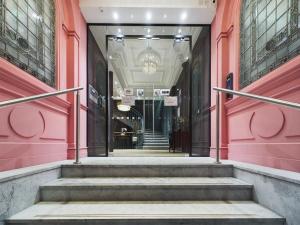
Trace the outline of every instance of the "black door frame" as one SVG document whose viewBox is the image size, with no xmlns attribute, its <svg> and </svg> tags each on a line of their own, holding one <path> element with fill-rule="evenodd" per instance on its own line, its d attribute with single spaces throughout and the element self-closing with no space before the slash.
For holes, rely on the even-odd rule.
<svg viewBox="0 0 300 225">
<path fill-rule="evenodd" d="M 120 27 L 127 26 L 150 27 L 209 27 L 210 31 L 210 44 L 209 48 L 211 49 L 211 24 L 154 24 L 132 23 L 118 23 L 120 24 L 112 23 L 87 23 L 87 29 L 91 26 L 116 26 Z M 189 109 L 190 114 L 189 117 L 189 121 L 190 145 L 189 156 L 193 158 L 192 149 L 192 100 L 191 102 L 192 94 L 192 76 L 191 63 L 189 63 L 190 91 L 190 95 L 189 102 L 190 100 Z M 109 82 L 108 59 L 108 42 L 109 38 L 118 37 L 118 35 L 106 35 L 106 52 L 102 55 L 106 55 L 105 59 L 106 69 L 106 97 L 109 96 Z M 106 99 L 106 152 L 105 157 L 109 157 L 110 139 L 110 134 L 108 133 L 109 123 L 110 119 L 108 114 L 110 105 L 108 99 Z M 151 35 L 151 38 L 174 39 L 176 35 Z M 131 38 L 135 39 L 140 38 L 147 38 L 147 35 L 122 35 L 122 38 Z M 189 61 L 192 62 L 192 35 L 185 35 L 182 37 L 186 37 L 190 38 L 190 57 Z M 211 76 L 211 59 L 210 62 L 210 68 L 209 72 Z M 87 83 L 87 92 L 88 90 L 88 81 Z M 211 53 L 208 57 L 211 58 Z M 88 99 L 88 92 L 87 94 L 87 101 Z M 88 59 L 88 53 L 87 55 L 87 61 Z M 88 139 L 88 132 L 87 137 Z M 88 36 L 88 31 L 87 34 Z M 88 42 L 88 38 L 87 41 Z"/>
</svg>

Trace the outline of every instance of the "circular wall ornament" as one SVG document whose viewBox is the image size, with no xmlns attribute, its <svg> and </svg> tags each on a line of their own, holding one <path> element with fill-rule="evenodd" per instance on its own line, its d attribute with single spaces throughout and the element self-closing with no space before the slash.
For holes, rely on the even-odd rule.
<svg viewBox="0 0 300 225">
<path fill-rule="evenodd" d="M 282 130 L 284 126 L 285 122 L 285 118 L 283 113 L 278 107 L 272 106 L 267 106 L 255 111 L 250 123 L 251 132 L 253 135 L 257 135 L 263 138 L 271 138 L 279 134 Z"/>
<path fill-rule="evenodd" d="M 18 135 L 25 138 L 31 138 L 39 134 L 42 134 L 45 126 L 43 114 L 38 110 L 32 107 L 26 106 L 17 106 L 10 112 L 9 119 L 9 123 L 12 130 Z"/>
</svg>

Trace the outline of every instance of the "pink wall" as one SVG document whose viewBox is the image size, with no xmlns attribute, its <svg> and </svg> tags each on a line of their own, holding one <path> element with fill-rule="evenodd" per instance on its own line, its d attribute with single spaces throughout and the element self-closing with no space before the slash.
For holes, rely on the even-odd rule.
<svg viewBox="0 0 300 225">
<path fill-rule="evenodd" d="M 236 97 L 232 100 L 227 102 L 223 95 L 221 101 L 222 105 L 221 110 L 221 135 L 222 157 L 234 160 L 252 163 L 277 168 L 300 172 L 300 112 L 295 110 L 258 102 L 240 97 Z M 230 72 L 234 72 L 234 89 L 239 91 L 239 20 L 240 22 L 239 14 L 240 10 L 241 0 L 218 0 L 217 14 L 212 24 L 212 87 L 217 86 L 225 87 L 225 77 Z M 242 91 L 296 102 L 300 102 L 300 55 L 245 88 L 240 91 Z M 214 156 L 215 139 L 215 92 L 212 90 L 212 105 L 211 109 L 212 115 L 212 151 L 211 155 Z"/>
<path fill-rule="evenodd" d="M 74 99 L 73 94 L 69 94 L 29 103 L 25 103 L 1 109 L 0 110 L 0 171 L 56 161 L 74 157 L 74 146 L 75 141 L 74 134 L 74 127 L 75 123 L 74 116 Z M 5 60 L 0 58 L 0 101 L 38 94 L 68 88 L 79 86 L 86 87 L 86 23 L 80 12 L 78 0 L 56 0 L 56 70 L 57 86 L 55 89 L 48 86 Z M 86 155 L 86 92 L 84 89 L 81 93 L 81 156 Z"/>
</svg>

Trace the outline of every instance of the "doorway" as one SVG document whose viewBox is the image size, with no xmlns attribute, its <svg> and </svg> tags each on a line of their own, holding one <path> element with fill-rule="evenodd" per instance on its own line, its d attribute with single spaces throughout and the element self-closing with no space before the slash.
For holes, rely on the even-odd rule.
<svg viewBox="0 0 300 225">
<path fill-rule="evenodd" d="M 208 156 L 210 144 L 210 114 L 209 110 L 210 102 L 210 26 L 108 26 L 90 25 L 88 31 L 88 92 L 89 115 L 88 120 L 88 156 Z M 204 38 L 208 43 L 204 42 Z"/>
</svg>

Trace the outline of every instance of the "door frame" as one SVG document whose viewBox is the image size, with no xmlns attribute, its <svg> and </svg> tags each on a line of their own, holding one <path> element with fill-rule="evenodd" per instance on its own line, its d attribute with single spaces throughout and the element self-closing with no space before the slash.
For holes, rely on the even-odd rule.
<svg viewBox="0 0 300 225">
<path fill-rule="evenodd" d="M 121 27 L 125 26 L 150 27 L 208 27 L 210 31 L 210 44 L 209 48 L 211 49 L 211 24 L 155 24 L 133 23 L 118 23 L 120 24 L 112 23 L 87 23 L 87 29 L 91 26 L 116 26 Z M 189 140 L 190 144 L 190 148 L 188 153 L 190 157 L 198 157 L 192 155 L 192 103 L 191 99 L 192 95 L 192 76 L 191 63 L 189 63 L 190 92 L 189 101 L 190 101 L 189 108 L 189 131 L 190 135 Z M 111 121 L 111 117 L 112 116 L 108 115 L 109 111 L 108 107 L 111 107 L 107 98 L 106 101 L 106 153 L 103 157 L 109 157 L 109 151 L 111 143 L 110 142 L 109 125 L 109 121 Z M 109 81 L 108 58 L 108 40 L 113 37 L 117 37 L 117 35 L 106 35 L 106 52 L 102 54 L 105 55 L 106 73 L 106 97 L 110 96 L 109 95 Z M 163 39 L 174 39 L 175 35 L 152 35 L 151 37 L 155 37 Z M 192 35 L 187 35 L 183 37 L 187 37 L 190 38 L 189 44 L 190 50 L 190 60 L 192 63 Z M 143 37 L 147 38 L 146 35 L 123 35 L 122 38 L 139 38 Z M 209 56 L 210 60 L 210 67 L 209 71 L 211 76 L 211 51 Z M 87 92 L 88 90 L 88 81 L 87 83 Z M 87 54 L 87 62 L 88 60 L 88 52 Z M 88 45 L 88 38 L 87 39 L 87 47 Z M 88 93 L 87 95 L 87 101 L 88 99 Z M 87 139 L 88 137 L 88 131 L 87 133 Z M 88 31 L 86 35 L 88 36 Z M 88 121 L 88 116 L 87 119 Z"/>
</svg>

